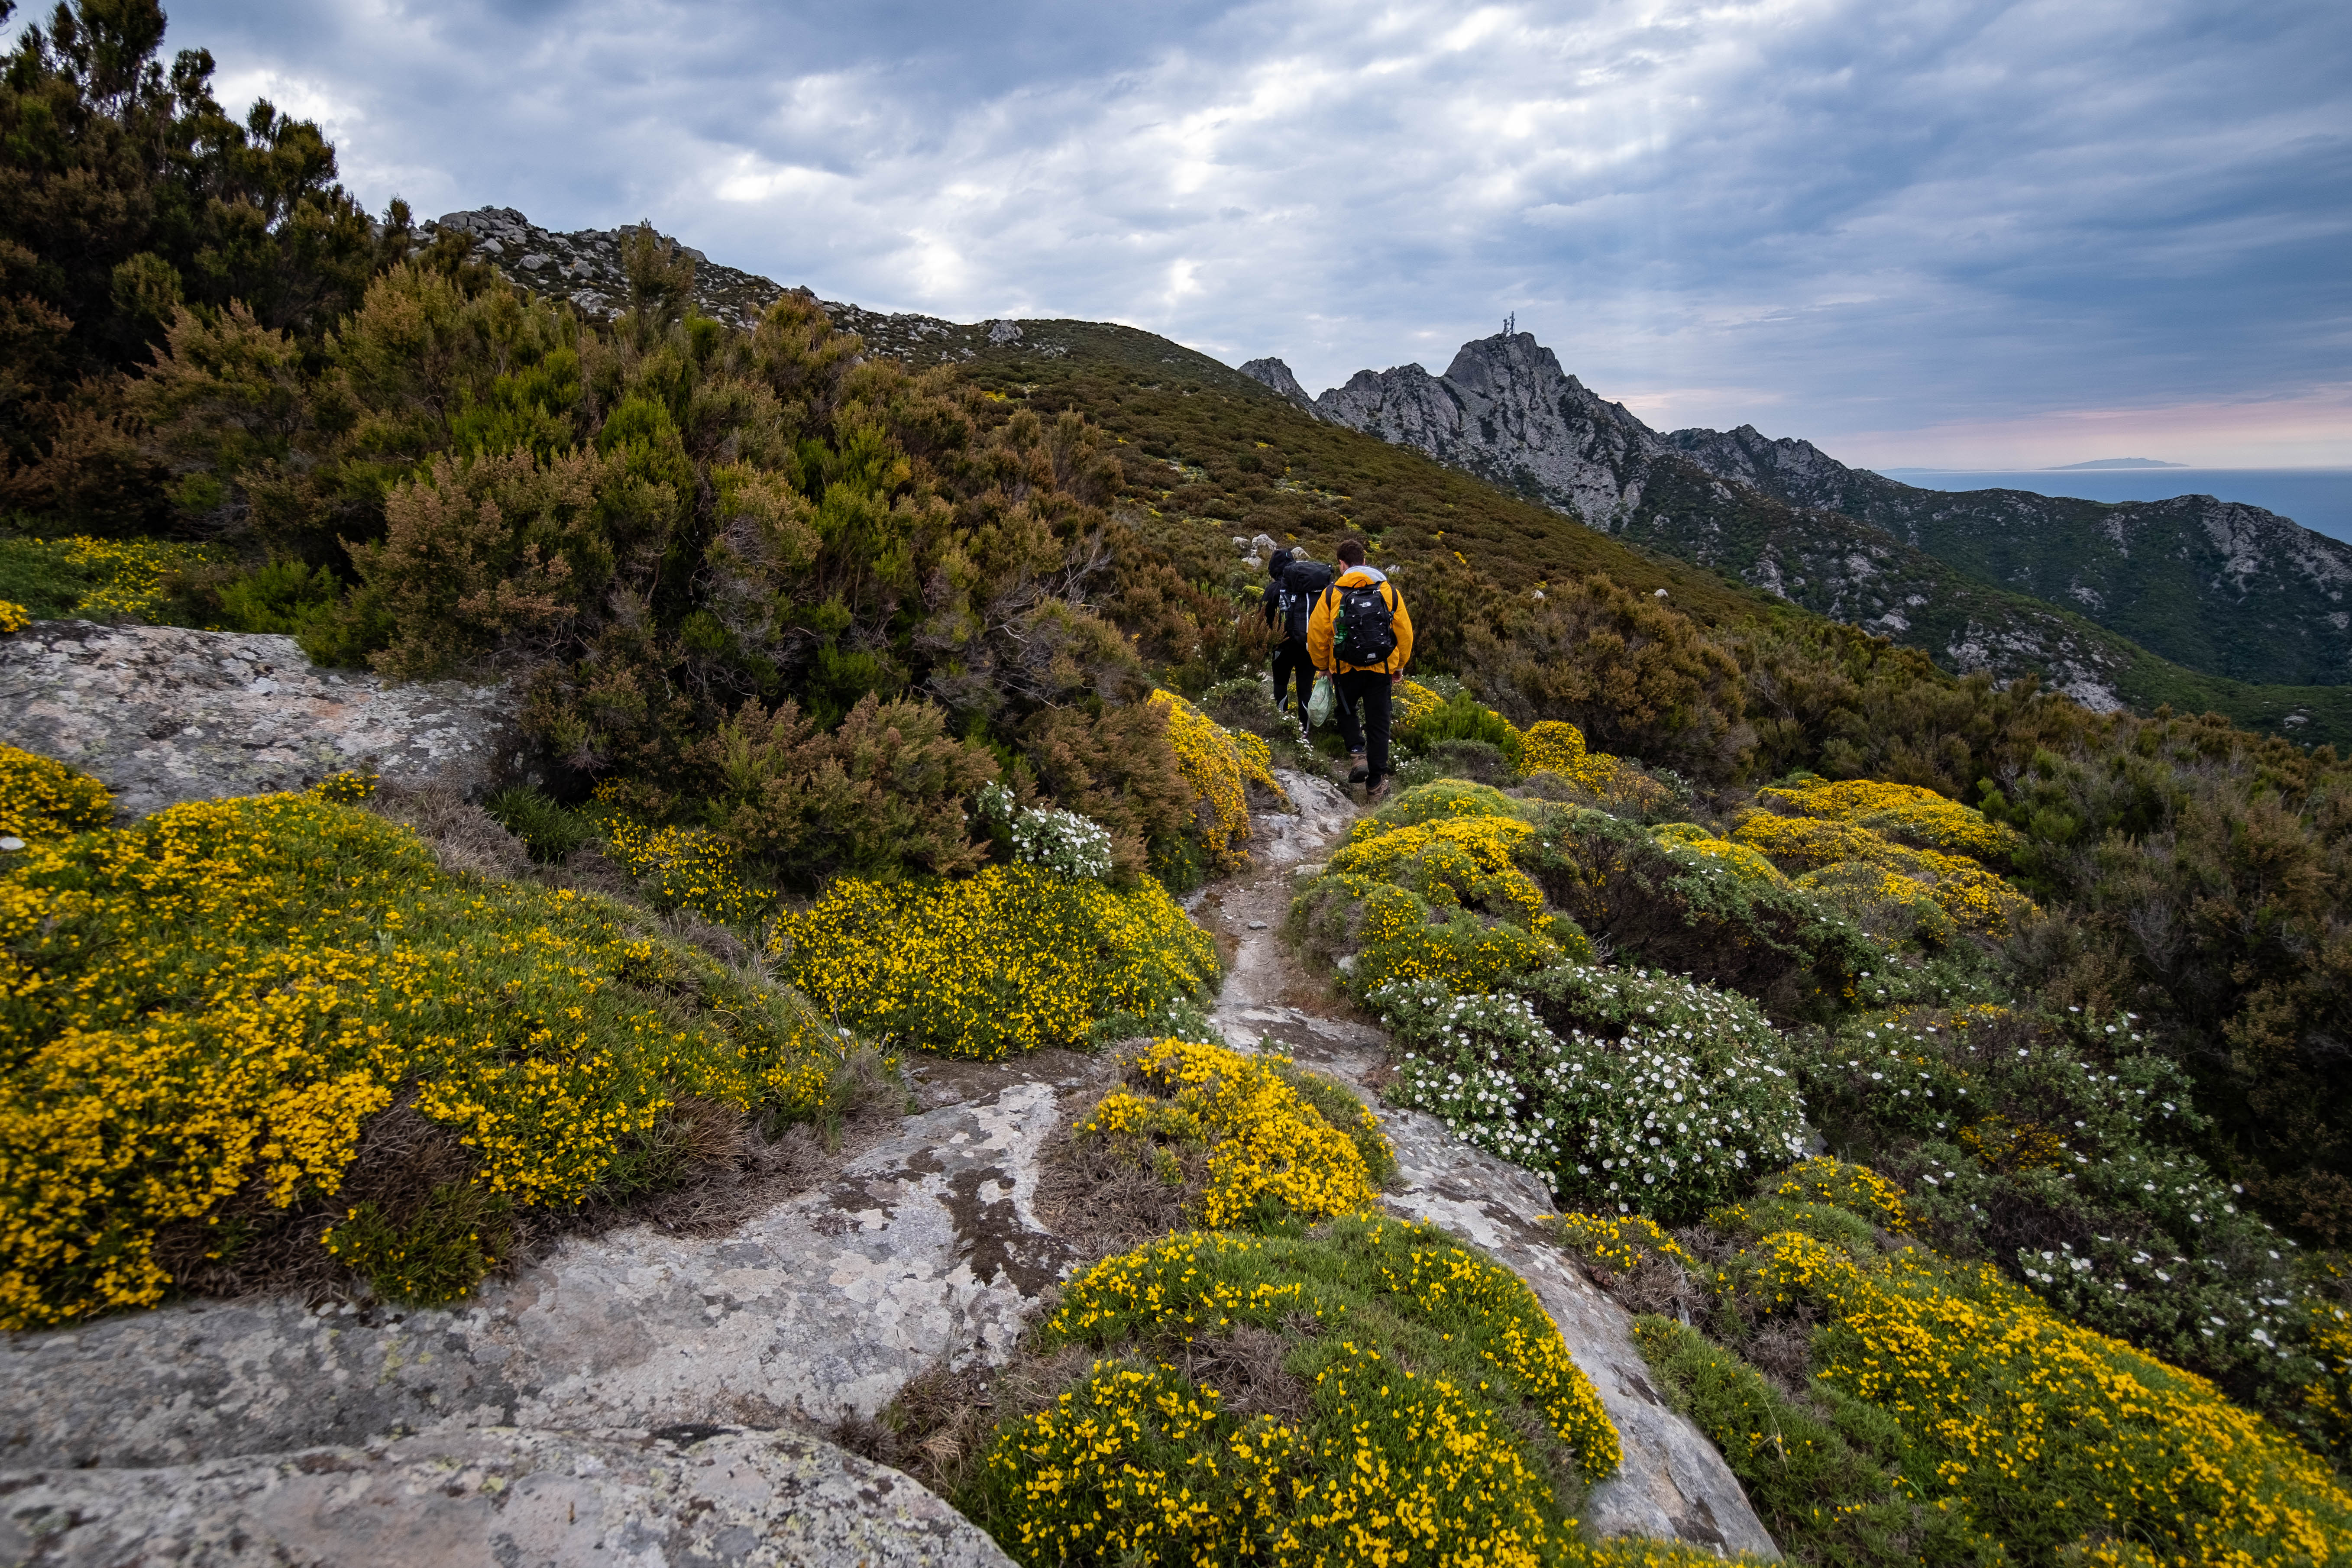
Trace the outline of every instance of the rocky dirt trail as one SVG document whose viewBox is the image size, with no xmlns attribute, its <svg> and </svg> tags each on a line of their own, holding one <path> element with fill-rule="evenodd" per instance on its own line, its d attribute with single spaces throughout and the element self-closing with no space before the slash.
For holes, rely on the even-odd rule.
<svg viewBox="0 0 2352 1568">
<path fill-rule="evenodd" d="M 1400 1166 L 1385 1201 L 1402 1217 L 1438 1224 L 1517 1270 L 1540 1298 L 1576 1361 L 1592 1380 L 1621 1436 L 1624 1455 L 1619 1473 L 1590 1495 L 1582 1516 L 1597 1534 L 1673 1538 L 1725 1551 L 1778 1557 L 1778 1550 L 1716 1448 L 1652 1384 L 1625 1310 L 1596 1288 L 1540 1221 L 1557 1207 L 1544 1184 L 1530 1173 L 1474 1148 L 1429 1115 L 1381 1106 L 1378 1091 L 1390 1076 L 1387 1037 L 1296 960 L 1279 939 L 1299 869 L 1323 861 L 1342 843 L 1358 810 L 1346 795 L 1324 778 L 1283 771 L 1277 774 L 1297 809 L 1294 815 L 1260 814 L 1252 873 L 1221 885 L 1196 901 L 1195 915 L 1218 938 L 1228 973 L 1212 1020 L 1234 1048 L 1276 1047 L 1300 1063 L 1348 1083 L 1376 1108 Z"/>
</svg>

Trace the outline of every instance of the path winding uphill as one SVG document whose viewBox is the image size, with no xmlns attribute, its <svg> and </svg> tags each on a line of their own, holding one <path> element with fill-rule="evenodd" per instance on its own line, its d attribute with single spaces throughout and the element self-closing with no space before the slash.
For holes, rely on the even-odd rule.
<svg viewBox="0 0 2352 1568">
<path fill-rule="evenodd" d="M 1277 939 L 1297 873 L 1342 843 L 1355 811 L 1339 789 L 1321 778 L 1286 773 L 1278 775 L 1299 811 L 1264 820 L 1253 847 L 1257 868 L 1202 898 L 1195 912 L 1220 940 L 1228 973 L 1213 1020 L 1230 1047 L 1253 1050 L 1270 1044 L 1301 1063 L 1352 1085 L 1377 1110 L 1398 1161 L 1398 1174 L 1386 1204 L 1402 1217 L 1438 1224 L 1515 1269 L 1536 1291 L 1619 1429 L 1624 1455 L 1618 1475 L 1594 1489 L 1582 1512 L 1597 1533 L 1676 1539 L 1757 1555 L 1778 1556 L 1776 1547 L 1715 1447 L 1656 1392 L 1632 1337 L 1630 1315 L 1596 1288 L 1538 1221 L 1556 1207 L 1538 1178 L 1468 1144 L 1425 1113 L 1381 1107 L 1376 1090 L 1386 1073 L 1386 1040 L 1378 1029 L 1337 1014 L 1325 987 L 1301 972 Z"/>
<path fill-rule="evenodd" d="M 1109 1062 L 1048 1051 L 1003 1065 L 930 1061 L 918 1074 L 919 1109 L 857 1149 L 818 1187 L 782 1193 L 722 1235 L 680 1236 L 641 1226 L 569 1238 L 452 1310 L 312 1309 L 294 1298 L 187 1302 L 60 1332 L 16 1335 L 0 1353 L 0 1563 L 288 1562 L 973 1564 L 1005 1563 L 996 1545 L 919 1485 L 822 1440 L 843 1415 L 870 1415 L 939 1360 L 1001 1365 L 1031 1312 L 1080 1255 L 1038 1216 L 1040 1166 L 1056 1128 L 1108 1084 Z M 1773 1545 L 1717 1453 L 1650 1387 L 1623 1315 L 1534 1222 L 1549 1205 L 1537 1179 L 1468 1146 L 1427 1116 L 1382 1110 L 1401 1173 L 1386 1202 L 1401 1215 L 1439 1223 L 1518 1270 L 1535 1289 L 1620 1427 L 1624 1464 L 1584 1510 L 1595 1529 L 1772 1555 Z M 1254 873 L 1204 894 L 1196 906 L 1230 961 L 1216 1024 L 1237 1047 L 1265 1039 L 1372 1097 L 1385 1057 L 1379 1032 L 1344 1017 L 1276 942 L 1297 868 L 1324 858 L 1354 813 L 1324 780 L 1284 777 L 1300 810 L 1259 820 Z"/>
</svg>

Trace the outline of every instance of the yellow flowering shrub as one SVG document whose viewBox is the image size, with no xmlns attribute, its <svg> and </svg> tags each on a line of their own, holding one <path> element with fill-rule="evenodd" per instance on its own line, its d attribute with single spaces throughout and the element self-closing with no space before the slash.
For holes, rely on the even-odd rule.
<svg viewBox="0 0 2352 1568">
<path fill-rule="evenodd" d="M 1880 858 L 1832 864 L 1796 879 L 1795 886 L 1843 905 L 1861 901 L 1911 904 L 1924 897 L 1962 929 L 2006 937 L 2015 921 L 2037 910 L 2032 900 L 2007 881 L 1970 859 L 1888 845 Z"/>
<path fill-rule="evenodd" d="M 1183 774 L 1194 791 L 1197 830 L 1211 869 L 1233 872 L 1247 868 L 1251 825 L 1244 784 L 1254 778 L 1280 795 L 1282 792 L 1270 773 L 1271 753 L 1265 742 L 1252 735 L 1250 748 L 1181 696 L 1164 690 L 1154 691 L 1150 700 L 1169 712 L 1167 735 Z"/>
<path fill-rule="evenodd" d="M 1731 833 L 1732 841 L 1770 858 L 1783 869 L 1801 872 L 1844 861 L 1869 860 L 1886 850 L 1887 841 L 1875 832 L 1853 824 L 1827 818 L 1786 816 L 1766 811 L 1750 812 Z"/>
<path fill-rule="evenodd" d="M 23 629 L 31 623 L 31 617 L 26 607 L 12 601 L 0 600 L 0 635 L 7 635 Z"/>
<path fill-rule="evenodd" d="M 2312 1422 L 2339 1453 L 2352 1447 L 2352 1267 L 2338 1255 L 2317 1261 L 2299 1304 L 2305 1320 L 2305 1338 L 2319 1373 L 2302 1389 L 2303 1402 Z"/>
<path fill-rule="evenodd" d="M 1649 1216 L 1632 1214 L 1611 1215 L 1574 1213 L 1552 1216 L 1550 1221 L 1570 1248 L 1618 1272 L 1630 1273 L 1651 1257 L 1664 1258 L 1690 1270 L 1699 1267 L 1688 1252 Z"/>
<path fill-rule="evenodd" d="M 1526 803 L 1517 801 L 1487 785 L 1454 779 L 1441 779 L 1409 789 L 1391 799 L 1376 811 L 1349 825 L 1349 843 L 1360 842 L 1401 828 L 1449 818 L 1494 817 L 1510 819 L 1521 818 L 1528 809 Z"/>
<path fill-rule="evenodd" d="M 1439 979 L 1459 992 L 1483 992 L 1565 957 L 1590 957 L 1591 946 L 1575 924 L 1546 910 L 1541 889 L 1515 861 L 1535 835 L 1518 803 L 1486 786 L 1442 779 L 1412 789 L 1351 826 L 1349 838 L 1296 901 L 1293 916 L 1314 942 L 1355 950 L 1337 961 L 1360 994 L 1402 981 Z"/>
<path fill-rule="evenodd" d="M 721 924 L 741 924 L 751 920 L 767 900 L 744 883 L 740 858 L 722 837 L 700 827 L 651 826 L 607 809 L 594 816 L 614 858 L 639 884 L 651 902 L 662 909 L 682 908 Z"/>
<path fill-rule="evenodd" d="M 414 1087 L 417 1110 L 448 1129 L 477 1162 L 472 1184 L 492 1205 L 571 1205 L 634 1165 L 647 1134 L 682 1095 L 698 1095 L 778 1117 L 814 1115 L 843 1056 L 838 1035 L 811 1010 L 779 993 L 748 990 L 709 958 L 633 931 L 617 907 L 592 898 L 444 874 L 416 836 L 373 815 L 312 796 L 284 795 L 179 805 L 127 829 L 48 840 L 0 861 L 0 1011 L 12 1047 L 0 1091 L 0 1329 L 44 1326 L 162 1300 L 171 1278 L 153 1254 L 157 1232 L 177 1222 L 213 1224 L 231 1196 L 253 1190 L 279 1209 L 337 1193 L 366 1119 Z M 673 999 L 688 980 L 703 1003 L 686 1023 Z"/>
<path fill-rule="evenodd" d="M 1412 889 L 1435 908 L 1473 907 L 1506 915 L 1532 932 L 1546 930 L 1543 894 L 1532 879 L 1516 866 L 1513 856 L 1534 836 L 1534 827 L 1517 817 L 1481 815 L 1447 817 L 1408 826 L 1393 826 L 1367 818 L 1353 825 L 1350 839 L 1328 862 L 1333 874 L 1391 883 Z"/>
<path fill-rule="evenodd" d="M 0 835 L 27 839 L 103 828 L 112 820 L 112 795 L 100 781 L 52 760 L 0 742 Z"/>
<path fill-rule="evenodd" d="M 964 1507 L 1020 1562 L 1040 1564 L 1078 1562 L 1450 1563 L 1505 1565 L 1606 1562 L 1692 1563 L 1717 1559 L 1650 1542 L 1595 1549 L 1583 1543 L 1550 1477 L 1564 1470 L 1598 1481 L 1618 1468 L 1619 1439 L 1596 1394 L 1524 1281 L 1431 1227 L 1360 1218 L 1306 1237 L 1264 1238 L 1197 1233 L 1175 1237 L 1104 1262 L 1072 1282 L 1038 1334 L 1041 1351 L 1078 1344 L 1107 1353 L 1047 1410 L 1002 1425 Z M 1223 1394 L 1182 1375 L 1187 1350 L 1247 1329 L 1282 1336 L 1281 1373 L 1305 1389 L 1305 1415 L 1239 1416 Z"/>
<path fill-rule="evenodd" d="M 163 610 L 168 579 L 173 573 L 194 565 L 226 559 L 217 547 L 139 537 L 112 539 L 76 536 L 52 540 L 16 539 L 0 542 L 0 549 L 37 573 L 62 576 L 79 586 L 68 615 L 100 621 L 144 620 Z"/>
<path fill-rule="evenodd" d="M 1338 1126 L 1286 1077 L 1286 1058 L 1244 1055 L 1216 1046 L 1163 1038 L 1137 1057 L 1132 1068 L 1149 1094 L 1118 1091 L 1108 1095 L 1076 1130 L 1080 1136 L 1144 1139 L 1158 1135 L 1172 1142 L 1207 1146 L 1207 1184 L 1201 1199 L 1203 1222 L 1218 1228 L 1286 1213 L 1319 1220 L 1368 1207 L 1378 1202 L 1379 1187 L 1360 1140 L 1369 1140 L 1381 1158 L 1388 1152 L 1375 1121 L 1360 1104 L 1348 1127 Z"/>
<path fill-rule="evenodd" d="M 1154 880 L 1144 879 L 1130 891 L 1020 864 L 989 867 L 969 879 L 887 883 L 839 879 L 809 910 L 776 920 L 771 947 L 788 978 L 829 1012 L 863 1034 L 958 1056 L 993 1059 L 1045 1046 L 1080 1046 L 1097 1021 L 1122 1013 L 1150 1020 L 1207 994 L 1220 973 L 1213 942 Z"/>
<path fill-rule="evenodd" d="M 1656 840 L 1706 857 L 1743 883 L 1757 886 L 1786 886 L 1787 879 L 1770 860 L 1749 846 L 1713 836 L 1694 823 L 1672 823 L 1654 826 L 1649 831 Z"/>
<path fill-rule="evenodd" d="M 1869 780 L 1832 781 L 1811 779 L 1759 791 L 1759 802 L 1795 816 L 1856 824 L 1883 835 L 1927 847 L 1984 860 L 2006 860 L 2023 846 L 2024 838 L 2016 829 L 1986 818 L 1982 813 L 1921 787 Z"/>
<path fill-rule="evenodd" d="M 1568 956 L 1589 956 L 1590 947 L 1571 922 L 1559 922 L 1574 945 L 1568 949 L 1548 932 L 1531 932 L 1507 919 L 1489 921 L 1461 908 L 1434 919 L 1431 905 L 1411 889 L 1367 879 L 1337 876 L 1326 879 L 1326 887 L 1339 889 L 1354 900 L 1356 952 L 1342 963 L 1352 987 L 1362 995 L 1394 984 L 1421 980 L 1438 980 L 1460 994 L 1482 994 Z"/>
<path fill-rule="evenodd" d="M 1403 731 L 1413 729 L 1445 705 L 1444 700 L 1433 690 L 1418 682 L 1408 679 L 1396 682 L 1391 689 L 1391 723 L 1394 730 Z"/>
<path fill-rule="evenodd" d="M 1272 750 L 1266 740 L 1244 729 L 1225 731 L 1234 745 L 1244 779 L 1265 788 L 1286 805 L 1288 802 L 1287 793 L 1272 773 Z"/>
<path fill-rule="evenodd" d="M 1846 784 L 1760 791 L 1784 808 L 1799 803 L 1822 805 L 1824 816 L 1784 816 L 1764 811 L 1751 813 L 1735 830 L 1732 840 L 1789 869 L 1803 871 L 1796 885 L 1843 905 L 1914 904 L 1925 897 L 1959 927 L 1995 935 L 2006 935 L 2013 921 L 2035 910 L 2030 899 L 1969 856 L 1901 845 L 1874 826 L 1890 820 L 1890 799 L 1921 821 L 1932 820 L 1936 809 L 1973 817 L 1987 830 L 2013 832 L 1929 793 L 1865 780 Z M 1954 843 L 1968 837 L 1957 830 L 1943 836 Z M 1916 795 L 1938 804 L 1933 810 L 1913 799 Z"/>
<path fill-rule="evenodd" d="M 1909 1223 L 1901 1189 L 1869 1167 L 1817 1156 L 1793 1166 L 1765 1184 L 1762 1192 L 1769 1197 L 1796 1202 L 1829 1205 L 1846 1209 L 1893 1233 L 1907 1231 Z"/>
<path fill-rule="evenodd" d="M 1902 1481 L 1920 1499 L 1943 1502 L 2017 1561 L 2052 1562 L 2061 1551 L 2120 1540 L 2137 1542 L 2149 1562 L 2169 1564 L 2337 1563 L 2352 1559 L 2352 1501 L 2322 1462 L 2201 1379 L 2064 1320 L 1986 1267 L 1953 1263 L 1916 1247 L 1883 1254 L 1789 1230 L 1767 1233 L 1721 1274 L 1722 1286 L 1769 1312 L 1801 1311 L 1821 1318 L 1812 1352 L 1820 1382 L 1894 1416 L 1907 1439 Z"/>
</svg>

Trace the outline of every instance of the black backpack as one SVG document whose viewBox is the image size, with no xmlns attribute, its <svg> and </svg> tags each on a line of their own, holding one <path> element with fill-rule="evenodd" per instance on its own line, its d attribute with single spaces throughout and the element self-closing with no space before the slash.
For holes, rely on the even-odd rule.
<svg viewBox="0 0 2352 1568">
<path fill-rule="evenodd" d="M 1363 668 L 1380 666 L 1397 649 L 1392 607 L 1380 583 L 1342 587 L 1338 609 L 1334 651 L 1339 659 L 1349 665 Z"/>
<path fill-rule="evenodd" d="M 1330 564 L 1300 559 L 1286 566 L 1281 579 L 1282 601 L 1286 636 L 1303 645 L 1307 640 L 1309 619 L 1316 599 L 1335 580 L 1336 571 Z"/>
</svg>

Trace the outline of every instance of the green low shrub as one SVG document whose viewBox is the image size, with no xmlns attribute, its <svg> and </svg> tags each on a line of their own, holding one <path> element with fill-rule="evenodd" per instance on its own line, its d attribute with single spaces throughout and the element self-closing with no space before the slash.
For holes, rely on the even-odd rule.
<svg viewBox="0 0 2352 1568">
<path fill-rule="evenodd" d="M 1797 889 L 1748 879 L 1729 861 L 1657 837 L 1636 825 L 1599 810 L 1554 807 L 1518 855 L 1551 906 L 1607 943 L 1620 961 L 1683 974 L 1748 995 L 1778 1018 L 1825 1018 L 1846 1009 L 1856 975 L 1887 967 L 1887 952 L 1855 925 Z"/>
<path fill-rule="evenodd" d="M 537 788 L 517 784 L 494 791 L 483 803 L 488 815 L 524 844 L 533 860 L 545 864 L 560 863 L 596 835 L 595 826 L 586 816 L 565 807 Z"/>
<path fill-rule="evenodd" d="M 1946 1258 L 1901 1234 L 1917 1219 L 1914 1202 L 1868 1169 L 1822 1158 L 1766 1182 L 1750 1203 L 1717 1209 L 1672 1238 L 1638 1218 L 1563 1215 L 1560 1234 L 1615 1288 L 1690 1300 L 1685 1325 L 1645 1320 L 1636 1333 L 1664 1378 L 1721 1446 L 1792 1561 L 2057 1564 L 2327 1564 L 2352 1562 L 2352 1500 L 2324 1462 L 2201 1379 L 2065 1320 L 1986 1267 Z M 1916 1508 L 1910 1531 L 1902 1531 L 1902 1505 Z M 1869 1469 L 1884 1472 L 1874 1507 Z"/>
<path fill-rule="evenodd" d="M 1826 1413 L 1784 1394 L 1746 1362 L 1673 1319 L 1647 1313 L 1634 1320 L 1634 1342 L 1673 1401 L 1715 1444 L 1787 1559 L 1808 1568 L 1871 1568 L 1895 1563 L 1948 1565 L 2001 1563 L 2005 1554 L 1966 1526 L 1941 1499 L 1922 1495 L 1900 1475 L 1909 1446 L 1899 1424 L 1881 1411 L 1831 1387 L 1820 1390 Z"/>
<path fill-rule="evenodd" d="M 1834 1147 L 1906 1181 L 1918 1232 L 1951 1257 L 1989 1261 L 2068 1318 L 2204 1375 L 2326 1450 L 2352 1438 L 2345 1399 L 2352 1373 L 2331 1350 L 2342 1293 L 2326 1263 L 2252 1214 L 2240 1190 L 2197 1152 L 2210 1134 L 2185 1071 L 2147 1040 L 2128 1013 L 2095 1024 L 2079 1015 L 2041 1019 L 1983 1007 L 1866 1016 L 1803 1041 L 1797 1055 L 1807 1102 Z"/>
</svg>

